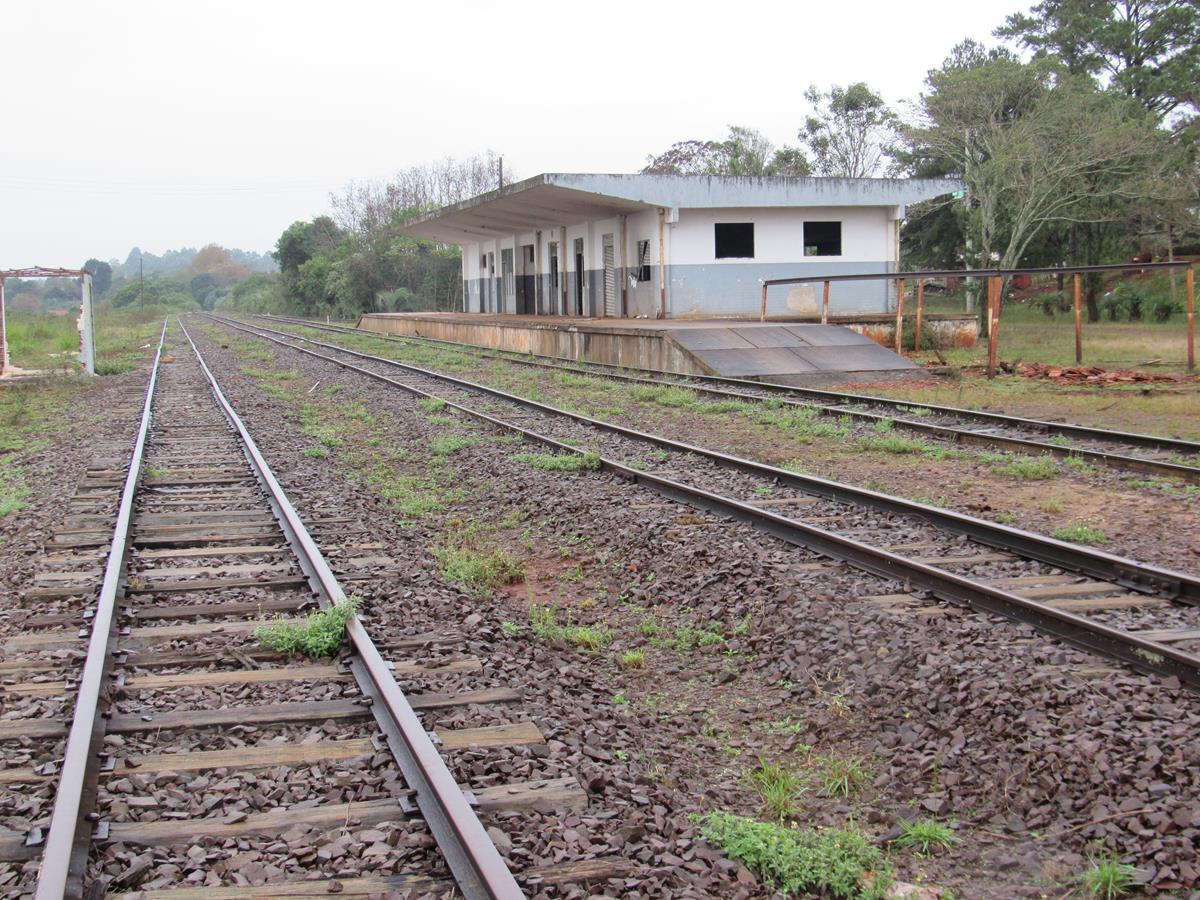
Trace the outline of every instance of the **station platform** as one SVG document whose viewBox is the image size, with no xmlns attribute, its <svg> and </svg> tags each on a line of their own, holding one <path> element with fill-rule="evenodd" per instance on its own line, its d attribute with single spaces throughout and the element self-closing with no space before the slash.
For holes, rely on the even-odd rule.
<svg viewBox="0 0 1200 900">
<path fill-rule="evenodd" d="M 527 354 L 687 374 L 728 376 L 799 384 L 891 379 L 921 372 L 917 366 L 846 324 L 819 324 L 799 321 L 722 319 L 668 319 L 664 320 L 450 313 L 375 313 L 362 315 L 357 327 L 375 332 L 426 337 Z"/>
</svg>

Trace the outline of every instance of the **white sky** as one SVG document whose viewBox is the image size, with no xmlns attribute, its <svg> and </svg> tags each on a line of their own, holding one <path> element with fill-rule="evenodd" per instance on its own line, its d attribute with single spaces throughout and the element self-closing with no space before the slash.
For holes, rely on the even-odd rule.
<svg viewBox="0 0 1200 900">
<path fill-rule="evenodd" d="M 213 242 L 264 253 L 288 224 L 328 210 L 328 195 L 352 180 L 377 179 L 407 165 L 494 149 L 523 178 L 543 172 L 632 172 L 677 139 L 723 137 L 729 124 L 756 127 L 776 143 L 792 143 L 805 112 L 804 88 L 864 80 L 894 104 L 918 94 L 924 77 L 965 36 L 985 41 L 1022 0 L 847 0 L 812 2 L 606 0 L 602 2 L 434 3 L 284 0 L 158 0 L 3 0 L 0 87 L 4 124 L 0 147 L 0 269 L 31 265 L 79 266 L 88 256 L 123 259 L 134 244 L 152 252 Z"/>
</svg>

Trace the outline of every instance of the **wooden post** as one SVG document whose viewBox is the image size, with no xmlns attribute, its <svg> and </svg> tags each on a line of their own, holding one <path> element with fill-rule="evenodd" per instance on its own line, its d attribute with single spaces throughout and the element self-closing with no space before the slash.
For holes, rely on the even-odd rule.
<svg viewBox="0 0 1200 900">
<path fill-rule="evenodd" d="M 761 308 L 760 321 L 765 323 L 767 312 L 767 297 L 768 287 L 765 281 L 762 286 L 761 299 Z"/>
<path fill-rule="evenodd" d="M 1082 360 L 1082 273 L 1076 272 L 1073 276 L 1073 303 L 1075 330 L 1075 360 L 1078 365 Z"/>
<path fill-rule="evenodd" d="M 828 323 L 828 319 L 830 295 L 830 282 L 827 280 L 823 282 L 823 293 L 821 315 L 821 324 L 824 325 Z"/>
<path fill-rule="evenodd" d="M 987 376 L 990 380 L 995 377 L 998 358 L 998 327 L 1000 310 L 1001 276 L 991 276 L 988 281 L 988 310 L 989 322 Z"/>
<path fill-rule="evenodd" d="M 1185 275 L 1186 299 L 1187 331 L 1187 365 L 1189 372 L 1195 369 L 1195 275 L 1194 268 L 1189 266 Z"/>
<path fill-rule="evenodd" d="M 895 330 L 895 351 L 898 355 L 902 353 L 902 331 L 905 285 L 905 280 L 901 277 L 897 282 L 897 300 Z"/>
<path fill-rule="evenodd" d="M 918 278 L 916 294 L 916 302 L 917 306 L 916 311 L 914 348 L 914 352 L 919 352 L 921 347 L 921 338 L 923 319 L 924 297 L 924 280 Z"/>
</svg>

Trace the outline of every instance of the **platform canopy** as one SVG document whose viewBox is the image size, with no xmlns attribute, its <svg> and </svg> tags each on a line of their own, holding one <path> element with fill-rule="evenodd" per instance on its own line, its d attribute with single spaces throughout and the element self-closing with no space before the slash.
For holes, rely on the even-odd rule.
<svg viewBox="0 0 1200 900">
<path fill-rule="evenodd" d="M 878 206 L 896 207 L 900 219 L 905 205 L 960 190 L 960 182 L 942 179 L 871 179 L 586 174 L 543 174 L 406 221 L 398 230 L 411 236 L 451 244 L 467 244 L 651 209 L 785 207 Z"/>
</svg>

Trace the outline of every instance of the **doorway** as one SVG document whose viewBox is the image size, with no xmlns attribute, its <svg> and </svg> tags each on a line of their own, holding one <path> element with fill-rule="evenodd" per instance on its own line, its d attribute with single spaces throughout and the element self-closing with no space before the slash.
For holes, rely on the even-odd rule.
<svg viewBox="0 0 1200 900">
<path fill-rule="evenodd" d="M 604 316 L 614 318 L 617 314 L 615 263 L 614 235 L 610 233 L 602 235 L 603 276 Z"/>
<path fill-rule="evenodd" d="M 534 277 L 534 245 L 521 245 L 521 258 L 520 273 L 516 281 L 516 302 L 515 309 L 518 314 L 536 314 L 536 307 Z"/>
<path fill-rule="evenodd" d="M 557 300 L 561 295 L 561 289 L 559 259 L 559 247 L 558 242 L 550 242 L 548 246 L 550 294 L 547 311 L 552 314 L 558 311 L 559 305 Z"/>
<path fill-rule="evenodd" d="M 516 288 L 514 264 L 514 251 L 510 248 L 501 249 L 502 307 L 497 311 L 504 313 L 511 309 L 516 310 Z"/>
<path fill-rule="evenodd" d="M 574 243 L 575 263 L 575 315 L 584 316 L 584 297 L 586 278 L 585 271 L 584 238 L 576 238 Z"/>
</svg>

